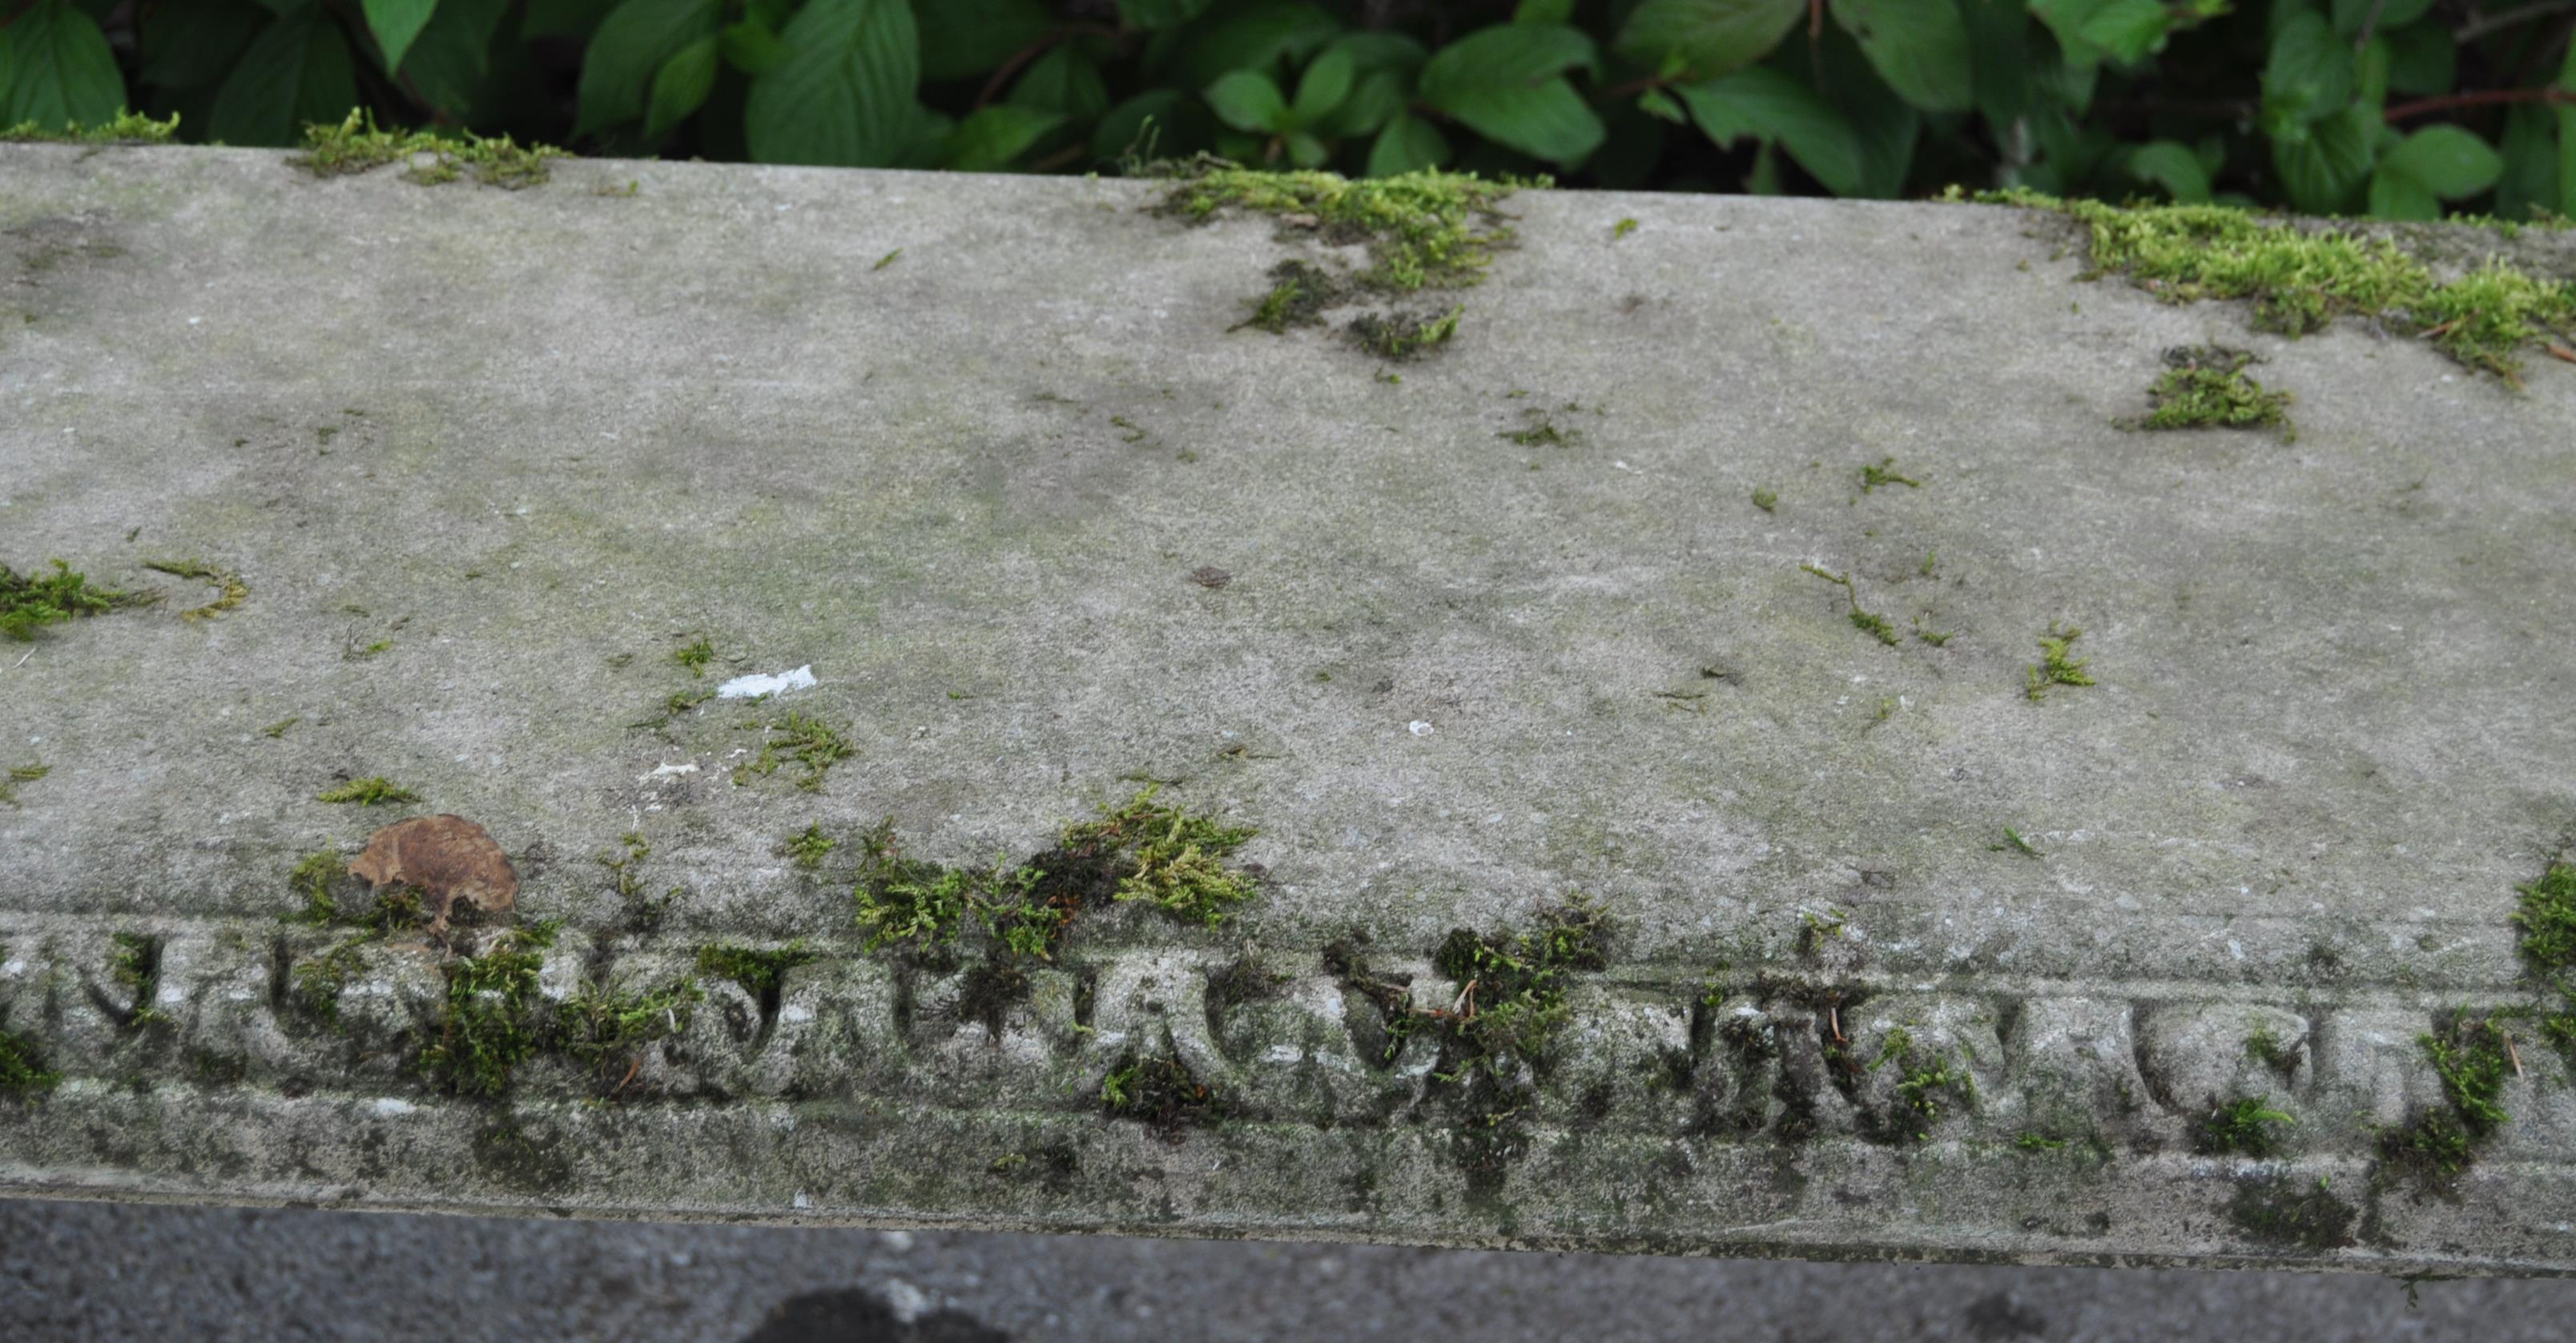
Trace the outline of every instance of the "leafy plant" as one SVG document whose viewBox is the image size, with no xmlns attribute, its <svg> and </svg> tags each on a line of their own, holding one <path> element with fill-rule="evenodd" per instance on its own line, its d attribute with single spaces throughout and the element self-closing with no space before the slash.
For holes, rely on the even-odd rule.
<svg viewBox="0 0 2576 1343">
<path fill-rule="evenodd" d="M 165 134 L 236 144 L 296 145 L 306 126 L 339 127 L 355 108 L 378 124 L 433 132 L 435 164 L 476 145 L 567 144 L 586 153 L 970 170 L 1094 171 L 1207 152 L 1245 165 L 1384 177 L 1435 166 L 1499 177 L 1549 172 L 1580 186 L 1919 197 L 1952 182 L 2076 197 L 2233 203 L 2416 220 L 2463 209 L 2517 222 L 2576 212 L 2576 12 L 2563 5 L 2450 0 L 1524 0 L 1513 6 L 1403 5 L 1330 0 L 144 0 L 0 0 L 0 135 L 142 140 Z"/>
</svg>

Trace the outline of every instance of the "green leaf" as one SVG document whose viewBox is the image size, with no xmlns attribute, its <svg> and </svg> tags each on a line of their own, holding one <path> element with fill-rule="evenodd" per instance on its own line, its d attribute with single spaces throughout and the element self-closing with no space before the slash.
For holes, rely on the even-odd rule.
<svg viewBox="0 0 2576 1343">
<path fill-rule="evenodd" d="M 2499 148 L 2505 166 L 2498 183 L 2494 212 L 2501 219 L 2520 221 L 2532 218 L 2534 207 L 2555 211 L 2559 202 L 2558 156 L 2552 109 L 2534 102 L 2509 106 Z"/>
<path fill-rule="evenodd" d="M 2568 217 L 2576 217 L 2576 108 L 2563 105 L 2555 109 L 2558 128 L 2558 174 L 2559 198 L 2556 213 Z"/>
<path fill-rule="evenodd" d="M 1775 69 L 1756 67 L 1717 79 L 1673 88 L 1705 133 L 1722 146 L 1746 136 L 1779 143 L 1802 168 L 1837 195 L 1860 195 L 1865 185 L 1864 151 L 1856 131 L 1831 102 Z"/>
<path fill-rule="evenodd" d="M 1003 170 L 1066 119 L 1062 114 L 1018 104 L 1006 103 L 987 106 L 964 119 L 948 136 L 941 166 L 957 171 L 986 172 Z"/>
<path fill-rule="evenodd" d="M 665 65 L 685 47 L 718 35 L 723 0 L 624 0 L 599 26 L 585 53 L 577 90 L 576 134 L 589 133 L 644 116 L 652 83 Z"/>
<path fill-rule="evenodd" d="M 510 5 L 510 0 L 443 0 L 411 47 L 401 68 L 404 81 L 431 107 L 462 121 L 492 84 L 492 39 Z"/>
<path fill-rule="evenodd" d="M 528 0 L 519 33 L 521 41 L 550 36 L 569 36 L 587 40 L 616 6 L 619 0 Z"/>
<path fill-rule="evenodd" d="M 2198 154 L 2190 148 L 2172 140 L 2160 140 L 2135 148 L 2126 155 L 2125 170 L 2134 179 L 2160 187 L 2174 201 L 2182 203 L 2201 203 L 2210 200 L 2212 188 L 2209 171 Z"/>
<path fill-rule="evenodd" d="M 2387 35 L 2390 46 L 2389 87 L 2401 93 L 2428 96 L 2450 92 L 2456 77 L 2456 44 L 2448 27 L 2438 21 L 2417 24 Z"/>
<path fill-rule="evenodd" d="M 1819 73 L 1813 85 L 1836 107 L 1851 126 L 1861 150 L 1862 171 L 1855 189 L 1841 194 L 1857 197 L 1891 199 L 1902 195 L 1924 116 L 1880 77 L 1855 39 L 1838 27 L 1822 35 L 1814 59 L 1803 64 Z"/>
<path fill-rule="evenodd" d="M 2261 81 L 2267 113 L 2311 121 L 2342 110 L 2355 94 L 2355 53 L 2337 37 L 2327 19 L 2313 12 L 2302 12 L 2285 24 L 2273 39 Z"/>
<path fill-rule="evenodd" d="M 368 28 L 380 48 L 385 70 L 396 70 L 421 30 L 430 19 L 439 0 L 360 0 Z"/>
<path fill-rule="evenodd" d="M 1558 72 L 1573 66 L 1590 64 L 1595 55 L 1591 40 L 1577 29 L 1561 26 L 1505 25 L 1482 29 L 1436 52 L 1423 69 L 1419 91 L 1424 102 L 1453 116 L 1490 140 L 1531 156 L 1564 165 L 1576 164 L 1598 147 L 1605 133 L 1599 118 Z"/>
<path fill-rule="evenodd" d="M 768 73 L 784 63 L 792 53 L 773 29 L 758 14 L 746 14 L 742 20 L 725 26 L 719 36 L 719 51 L 726 63 L 745 74 L 755 76 Z"/>
<path fill-rule="evenodd" d="M 719 37 L 711 34 L 684 47 L 663 64 L 654 77 L 646 110 L 645 135 L 658 138 L 697 110 L 712 91 L 717 72 Z"/>
<path fill-rule="evenodd" d="M 928 0 L 915 6 L 922 78 L 937 82 L 987 75 L 1022 50 L 1044 37 L 1053 28 L 1054 18 L 1042 0 Z"/>
<path fill-rule="evenodd" d="M 811 0 L 790 23 L 781 38 L 795 54 L 780 68 L 752 80 L 745 112 L 746 141 L 757 161 L 845 166 L 875 166 L 893 163 L 910 145 L 928 140 L 918 127 L 919 45 L 910 7 L 904 0 Z"/>
<path fill-rule="evenodd" d="M 1068 120 L 1086 122 L 1102 114 L 1109 106 L 1108 90 L 1096 63 L 1077 45 L 1069 43 L 1057 46 L 1033 63 L 1012 88 L 1008 101 L 1019 105 L 1060 113 Z"/>
<path fill-rule="evenodd" d="M 1267 76 L 1247 71 L 1236 71 L 1223 76 L 1204 92 L 1208 103 L 1222 121 L 1240 130 L 1266 133 L 1281 130 L 1288 116 L 1288 105 L 1277 87 Z"/>
<path fill-rule="evenodd" d="M 1349 95 L 1331 116 L 1311 127 L 1316 134 L 1336 138 L 1373 134 L 1406 107 L 1411 81 L 1399 70 L 1383 69 L 1368 72 L 1359 78 Z"/>
<path fill-rule="evenodd" d="M 1310 169 L 1321 167 L 1329 158 L 1330 151 L 1321 141 L 1301 131 L 1289 133 L 1285 138 L 1285 143 L 1290 155 L 1291 161 L 1296 167 Z"/>
<path fill-rule="evenodd" d="M 2158 0 L 2029 0 L 2029 10 L 2054 34 L 2068 63 L 2089 68 L 2106 59 L 2126 66 L 2159 47 L 2172 27 L 2173 17 Z"/>
<path fill-rule="evenodd" d="M 355 64 L 343 34 L 317 4 L 273 22 L 252 44 L 220 87 L 209 114 L 207 132 L 212 139 L 231 145 L 283 146 L 298 143 L 304 124 L 339 122 L 357 102 Z"/>
<path fill-rule="evenodd" d="M 140 34 L 143 59 L 141 81 L 162 90 L 194 89 L 217 83 L 268 17 L 267 11 L 245 0 L 164 0 L 151 13 Z M 0 73 L 0 91 L 9 85 L 6 73 Z M 0 72 L 8 68 L 5 61 L 0 61 Z M 9 40 L 0 34 L 0 44 Z"/>
<path fill-rule="evenodd" d="M 1975 92 L 1970 59 L 1969 32 L 1955 0 L 1830 0 L 1834 21 L 1854 38 L 1882 78 L 1916 108 L 1928 111 L 1964 111 L 1973 105 Z"/>
<path fill-rule="evenodd" d="M 2343 213 L 2372 168 L 2372 142 L 2379 120 L 2367 108 L 2356 106 L 2312 122 L 2289 122 L 2275 129 L 2272 135 L 2273 160 L 2292 204 L 2302 211 L 2317 214 Z"/>
<path fill-rule="evenodd" d="M 110 46 L 95 20 L 60 0 L 42 0 L 0 31 L 0 127 L 31 121 L 45 129 L 60 129 L 72 122 L 95 124 L 113 120 L 127 105 L 124 83 Z"/>
<path fill-rule="evenodd" d="M 1515 7 L 1512 23 L 1521 24 L 1566 24 L 1572 21 L 1575 0 L 1520 0 Z"/>
<path fill-rule="evenodd" d="M 1807 10 L 1806 0 L 1643 0 L 1622 23 L 1613 45 L 1618 54 L 1649 69 L 1664 69 L 1671 62 L 1683 73 L 1700 78 L 1718 77 L 1753 64 L 1775 48 Z"/>
<path fill-rule="evenodd" d="M 2375 218 L 2429 221 L 2438 219 L 2441 213 L 2439 200 L 2432 191 L 2419 182 L 2383 163 L 2371 176 L 2367 212 Z"/>
<path fill-rule="evenodd" d="M 1688 113 L 1672 96 L 1660 89 L 1650 88 L 1641 93 L 1636 104 L 1639 110 L 1662 121 L 1674 124 L 1685 124 L 1688 119 Z"/>
<path fill-rule="evenodd" d="M 1419 70 L 1429 55 L 1420 42 L 1401 34 L 1362 31 L 1342 34 L 1325 49 L 1329 52 L 1346 52 L 1351 56 L 1357 69 L 1363 73 L 1386 70 L 1398 71 L 1408 74 Z"/>
<path fill-rule="evenodd" d="M 2410 135 L 2383 158 L 2382 169 L 2403 174 L 2444 200 L 2459 200 L 2493 188 L 2503 171 L 2503 159 L 2478 135 L 2452 124 L 2428 126 Z"/>
<path fill-rule="evenodd" d="M 1324 121 L 1349 96 L 1356 74 L 1356 62 L 1346 51 L 1327 51 L 1308 66 L 1301 79 L 1291 109 L 1295 123 L 1301 127 L 1309 127 Z"/>
<path fill-rule="evenodd" d="M 1384 128 L 1373 143 L 1366 171 L 1370 177 L 1394 176 L 1445 165 L 1450 160 L 1451 148 L 1435 126 L 1409 113 L 1398 113 Z"/>
<path fill-rule="evenodd" d="M 1149 31 L 1174 27 L 1189 20 L 1208 8 L 1212 0 L 1118 0 L 1118 10 L 1123 22 L 1132 27 Z"/>
<path fill-rule="evenodd" d="M 1971 62 L 1977 110 L 1997 136 L 2004 134 L 2025 113 L 2033 97 L 2029 69 L 2033 54 L 2027 12 L 2020 0 L 1961 0 L 1961 10 L 1970 35 Z"/>
<path fill-rule="evenodd" d="M 2365 23 L 2373 24 L 2374 33 L 2384 33 L 2422 18 L 2431 7 L 2432 0 L 2333 0 L 2333 27 L 2337 35 L 2349 41 L 2360 34 Z"/>
<path fill-rule="evenodd" d="M 1341 33 L 1341 22 L 1315 5 L 1302 3 L 1265 3 L 1212 14 L 1175 36 L 1169 81 L 1186 88 L 1204 88 L 1226 73 L 1237 70 L 1268 71 L 1283 58 L 1301 60 Z"/>
</svg>

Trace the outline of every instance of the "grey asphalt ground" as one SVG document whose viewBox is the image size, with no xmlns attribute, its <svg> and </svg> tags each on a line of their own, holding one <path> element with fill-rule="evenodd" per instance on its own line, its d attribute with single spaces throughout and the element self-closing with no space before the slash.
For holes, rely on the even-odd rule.
<svg viewBox="0 0 2576 1343">
<path fill-rule="evenodd" d="M 1296 1340 L 1514 1343 L 1518 1340 L 1761 1340 L 1765 1343 L 1859 1343 L 1863 1340 L 2090 1340 L 2474 1340 L 2490 1343 L 2567 1339 L 2576 1314 L 2576 1281 L 2424 1282 L 2412 1307 L 2403 1283 L 2345 1275 L 1687 1260 L 1321 1245 L 567 1222 L 0 1201 L 0 1340 L 476 1340 L 656 1343 L 1037 1343 L 1048 1340 Z"/>
</svg>

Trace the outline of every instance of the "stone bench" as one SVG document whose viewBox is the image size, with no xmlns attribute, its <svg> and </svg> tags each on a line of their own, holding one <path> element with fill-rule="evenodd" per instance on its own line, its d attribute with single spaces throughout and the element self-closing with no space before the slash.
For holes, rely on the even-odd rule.
<svg viewBox="0 0 2576 1343">
<path fill-rule="evenodd" d="M 2346 317 L 2299 339 L 2091 268 L 2085 232 L 2049 209 L 1520 191 L 1467 201 L 1433 239 L 1491 259 L 1415 290 L 1366 281 L 1403 247 L 1318 207 L 1173 209 L 1184 184 L 568 161 L 527 191 L 308 174 L 262 151 L 0 147 L 0 563 L 111 597 L 0 652 L 0 1192 L 27 1196 L 1719 1253 L 2556 1274 L 2576 1267 L 2576 1107 L 2550 1023 L 2572 1010 L 2526 943 L 2576 821 L 2576 369 L 2526 345 L 2511 381 L 2386 318 Z M 436 813 L 474 821 L 509 860 L 515 900 L 488 910 L 348 873 L 382 826 Z M 2289 425 L 2148 431 L 2152 386 L 2220 350 L 2288 403 Z M 2541 278 L 2570 273 L 2570 235 L 2454 228 L 2400 239 L 2452 277 L 2488 249 Z M 730 697 L 719 686 L 803 669 L 812 684 Z"/>
</svg>

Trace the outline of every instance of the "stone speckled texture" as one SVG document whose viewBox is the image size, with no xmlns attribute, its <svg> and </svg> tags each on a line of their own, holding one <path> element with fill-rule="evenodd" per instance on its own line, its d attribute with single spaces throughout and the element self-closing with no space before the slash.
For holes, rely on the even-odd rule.
<svg viewBox="0 0 2576 1343">
<path fill-rule="evenodd" d="M 529 192 L 306 177 L 256 151 L 0 149 L 0 559 L 165 589 L 166 605 L 58 626 L 0 663 L 0 753 L 51 767 L 0 814 L 0 1003 L 71 1078 L 42 1102 L 0 1105 L 0 1186 L 86 1196 L 1830 1255 L 2276 1263 L 2458 1272 L 2576 1268 L 2576 1119 L 2556 1056 L 2530 1042 L 2503 1129 L 2457 1186 L 2427 1194 L 2374 1177 L 2375 1134 L 2442 1100 L 2417 1040 L 2443 1008 L 2524 1002 L 2509 911 L 2576 820 L 2575 369 L 2541 359 L 2519 393 L 2354 322 L 2293 343 L 2250 331 L 2240 305 L 2173 306 L 2081 270 L 2053 219 L 1996 208 L 1520 192 L 1504 202 L 1520 233 L 1433 358 L 1383 367 L 1327 332 L 1236 329 L 1276 259 L 1335 251 L 1259 218 L 1190 226 L 1149 212 L 1151 184 L 576 162 Z M 297 858 L 426 811 L 484 823 L 520 867 L 519 917 L 566 921 L 544 981 L 555 1006 L 586 971 L 638 984 L 682 972 L 703 941 L 806 938 L 826 954 L 765 1004 L 726 985 L 613 1105 L 549 1062 L 497 1106 L 430 1097 L 401 1062 L 440 1009 L 434 957 L 378 946 L 352 987 L 345 1035 L 293 1029 L 281 985 L 328 940 L 281 930 Z M 999 1032 L 942 1011 L 961 986 L 861 951 L 845 881 L 799 871 L 782 846 L 811 822 L 845 839 L 881 816 L 943 863 L 1021 854 L 1150 778 L 1187 805 L 1257 827 L 1263 893 L 1215 931 L 1124 908 L 1086 928 Z M 1525 1153 L 1475 1172 L 1429 1096 L 1427 1047 L 1375 1067 L 1368 1009 L 1322 953 L 1364 931 L 1376 962 L 1445 997 L 1427 957 L 1452 927 L 1499 931 L 1579 888 L 1616 918 L 1608 970 L 1579 979 Z M 2258 352 L 2299 433 L 2127 433 L 2170 346 L 2218 341 Z M 1171 1052 L 1238 1099 L 1227 1122 L 1170 1144 L 1092 1103 L 1124 1048 Z M 2349 1244 L 2268 1244 L 2228 1213 L 2240 1194 L 2323 1180 L 2356 1216 Z M 2198 1155 L 2190 1137 L 2219 1089 L 2257 1085 L 2297 1120 L 2278 1164 Z M 790 710 L 828 721 L 857 749 L 812 790 L 734 771 Z M 170 1039 L 143 1038 L 108 966 L 118 931 L 151 938 Z M 1919 1123 L 1885 1071 L 1904 1039 L 1952 1058 L 1965 1078 Z M 658 930 L 627 932 L 602 853 L 645 838 L 642 883 L 673 894 Z M 2028 699 L 2023 676 L 2053 623 L 2077 624 L 2094 683 Z M 663 716 L 668 695 L 803 665 L 816 688 Z M 1205 978 L 1251 945 L 1291 982 L 1276 999 L 1209 1004 Z M 177 619 L 207 586 L 141 567 L 184 557 L 239 576 L 249 595 L 217 619 Z M 350 809 L 315 794 L 372 775 L 415 791 L 416 806 Z M 2261 1023 L 2295 1035 L 2274 1082 L 2235 1065 Z M 1845 574 L 1901 641 L 1874 641 L 1810 565 Z M 699 679 L 671 655 L 703 635 L 718 659 Z M 1778 1057 L 1727 1047 L 1744 1020 Z M 1916 480 L 1861 491 L 1863 464 Z"/>
</svg>

